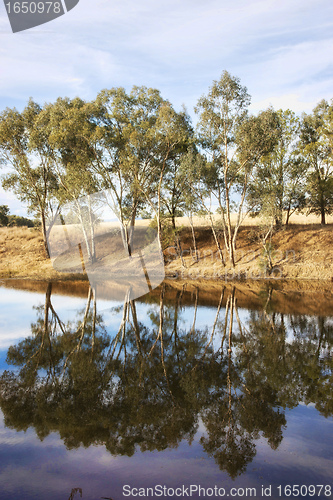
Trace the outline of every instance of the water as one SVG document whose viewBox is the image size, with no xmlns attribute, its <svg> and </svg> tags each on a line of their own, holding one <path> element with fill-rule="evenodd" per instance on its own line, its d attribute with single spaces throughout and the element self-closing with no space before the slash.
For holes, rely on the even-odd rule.
<svg viewBox="0 0 333 500">
<path fill-rule="evenodd" d="M 55 284 L 7 281 L 0 285 L 0 408 L 0 499 L 78 499 L 81 491 L 83 499 L 166 498 L 248 498 L 330 498 L 333 485 L 333 327 L 332 296 L 330 292 L 288 293 L 267 286 L 255 289 L 216 285 L 214 289 L 164 285 L 147 296 L 124 305 L 106 297 L 97 302 L 87 284 Z"/>
</svg>

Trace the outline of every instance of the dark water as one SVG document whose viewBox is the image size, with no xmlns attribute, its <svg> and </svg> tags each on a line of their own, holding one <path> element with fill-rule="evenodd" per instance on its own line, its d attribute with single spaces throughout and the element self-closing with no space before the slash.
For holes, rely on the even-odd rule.
<svg viewBox="0 0 333 500">
<path fill-rule="evenodd" d="M 2 283 L 0 287 L 0 398 L 1 414 L 0 437 L 0 499 L 78 499 L 82 489 L 82 499 L 167 498 L 330 498 L 333 486 L 333 311 L 330 293 L 289 294 L 267 287 L 257 290 L 218 286 L 212 290 L 183 286 L 163 286 L 149 295 L 125 305 L 108 299 L 95 302 L 93 293 L 85 284 Z"/>
</svg>

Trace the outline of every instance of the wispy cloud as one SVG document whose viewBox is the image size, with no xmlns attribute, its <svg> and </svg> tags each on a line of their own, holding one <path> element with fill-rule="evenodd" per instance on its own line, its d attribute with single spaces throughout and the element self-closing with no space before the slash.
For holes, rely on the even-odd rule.
<svg viewBox="0 0 333 500">
<path fill-rule="evenodd" d="M 99 1 L 81 0 L 76 8 L 65 15 L 43 26 L 12 35 L 3 3 L 0 4 L 0 109 L 15 106 L 22 110 L 30 95 L 40 103 L 53 101 L 59 96 L 94 98 L 102 88 L 117 86 L 131 88 L 133 84 L 155 87 L 178 108 L 184 103 L 191 114 L 198 97 L 207 91 L 213 80 L 218 78 L 224 69 L 239 77 L 252 96 L 252 110 L 256 111 L 270 105 L 309 112 L 319 100 L 332 98 L 333 69 L 332 62 L 333 36 L 333 3 L 329 0 L 296 0 L 292 2 L 285 0 L 237 0 L 231 3 L 219 0 L 182 0 L 141 1 L 129 0 Z"/>
<path fill-rule="evenodd" d="M 54 98 L 58 95 L 80 95 L 90 99 L 104 86 L 143 84 L 159 87 L 177 104 L 186 102 L 189 94 L 199 96 L 224 68 L 241 76 L 243 83 L 251 87 L 253 93 L 260 92 L 275 94 L 275 87 L 282 87 L 285 95 L 291 93 L 285 87 L 305 84 L 309 74 L 313 76 L 322 72 L 321 81 L 327 79 L 323 72 L 329 64 L 332 45 L 332 25 L 327 22 L 333 12 L 330 2 L 323 0 L 315 5 L 311 2 L 263 1 L 247 2 L 240 0 L 231 4 L 213 0 L 204 3 L 197 1 L 163 1 L 158 3 L 148 0 L 138 3 L 133 0 L 109 2 L 97 2 L 94 6 L 86 0 L 82 1 L 68 14 L 47 25 L 44 33 L 40 28 L 14 35 L 10 33 L 2 36 L 0 53 L 2 77 L 0 87 L 3 104 L 7 98 L 23 103 L 31 95 L 42 101 Z M 5 24 L 3 11 L 0 27 Z"/>
</svg>

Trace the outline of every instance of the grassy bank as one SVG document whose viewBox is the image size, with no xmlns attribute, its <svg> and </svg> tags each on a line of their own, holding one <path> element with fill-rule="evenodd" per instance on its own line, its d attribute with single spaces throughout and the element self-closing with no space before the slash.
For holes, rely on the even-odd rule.
<svg viewBox="0 0 333 500">
<path fill-rule="evenodd" d="M 236 254 L 236 266 L 233 270 L 228 261 L 227 254 L 224 250 L 225 267 L 221 262 L 211 232 L 210 228 L 197 228 L 195 232 L 197 240 L 198 254 L 198 259 L 196 263 L 191 235 L 188 229 L 184 228 L 181 235 L 183 254 L 183 266 L 180 258 L 174 259 L 168 259 L 167 270 L 169 274 L 176 273 L 183 278 L 198 279 L 202 278 L 237 279 L 297 279 L 328 280 L 333 281 L 333 225 L 326 226 L 314 225 L 294 225 L 283 228 L 272 236 L 271 243 L 271 262 L 273 269 L 271 269 L 262 244 L 258 238 L 258 230 L 253 226 L 245 226 L 240 229 Z M 172 254 L 176 253 L 168 251 Z"/>
<path fill-rule="evenodd" d="M 0 230 L 0 278 L 23 278 L 48 280 L 67 279 L 71 279 L 70 275 L 58 272 L 53 269 L 51 261 L 46 258 L 43 243 L 43 239 L 40 230 L 35 228 L 19 227 L 2 227 Z M 79 278 L 76 274 L 75 279 Z"/>
<path fill-rule="evenodd" d="M 272 236 L 272 261 L 274 269 L 271 273 L 267 268 L 267 260 L 257 236 L 256 226 L 245 226 L 240 230 L 237 249 L 235 271 L 227 262 L 225 267 L 220 262 L 211 231 L 208 227 L 203 226 L 197 227 L 195 231 L 198 251 L 198 261 L 194 256 L 191 232 L 187 226 L 181 230 L 181 242 L 183 253 L 183 263 L 171 246 L 165 253 L 167 276 L 193 280 L 212 279 L 224 280 L 239 279 L 263 279 L 322 280 L 333 281 L 333 225 L 322 226 L 314 224 L 301 225 L 295 224 L 279 231 Z M 77 279 L 85 279 L 84 275 L 72 275 L 55 271 L 50 261 L 45 258 L 41 234 L 36 228 L 0 228 L 0 278 L 23 278 L 52 280 Z"/>
</svg>

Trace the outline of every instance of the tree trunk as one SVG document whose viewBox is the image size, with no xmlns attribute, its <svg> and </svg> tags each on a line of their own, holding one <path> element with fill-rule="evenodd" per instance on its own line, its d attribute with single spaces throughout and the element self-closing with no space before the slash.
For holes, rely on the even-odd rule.
<svg viewBox="0 0 333 500">
<path fill-rule="evenodd" d="M 139 355 L 141 356 L 142 354 L 141 343 L 140 332 L 140 328 L 137 316 L 136 305 L 135 301 L 131 299 L 130 304 L 132 315 L 134 329 L 136 340 L 137 347 Z"/>
<path fill-rule="evenodd" d="M 91 247 L 92 263 L 94 263 L 96 259 L 95 242 L 94 225 L 91 203 L 90 195 L 88 195 L 88 202 L 89 219 L 90 231 L 91 243 Z"/>
<path fill-rule="evenodd" d="M 285 224 L 287 227 L 289 223 L 290 213 L 290 206 L 289 204 L 286 215 L 286 220 Z"/>
<path fill-rule="evenodd" d="M 236 241 L 239 228 L 239 223 L 237 223 L 236 227 L 235 227 L 233 236 L 232 241 L 232 259 L 233 267 L 235 267 L 235 263 L 236 247 Z"/>
<path fill-rule="evenodd" d="M 45 334 L 48 332 L 49 326 L 49 312 L 51 300 L 52 288 L 52 283 L 48 283 L 45 300 L 44 317 L 44 332 Z"/>
<path fill-rule="evenodd" d="M 227 234 L 228 248 L 229 254 L 229 258 L 233 268 L 235 267 L 233 239 L 231 220 L 230 206 L 228 196 L 229 198 L 229 192 L 230 191 L 226 190 L 226 216 Z"/>
<path fill-rule="evenodd" d="M 172 225 L 173 229 L 176 230 L 176 224 L 175 217 L 175 213 L 172 213 L 171 217 Z"/>
<path fill-rule="evenodd" d="M 229 254 L 229 258 L 233 268 L 235 267 L 234 252 L 233 239 L 231 219 L 230 204 L 230 195 L 227 174 L 229 167 L 227 157 L 228 159 L 227 150 L 228 150 L 227 143 L 227 138 L 225 141 L 225 169 L 224 173 L 225 191 L 226 215 L 226 223 L 228 235 L 228 247 L 227 247 Z"/>
<path fill-rule="evenodd" d="M 133 239 L 135 223 L 138 202 L 136 201 L 135 200 L 131 216 L 130 225 L 129 230 L 127 226 L 126 227 L 126 240 L 128 255 L 131 256 L 133 252 Z"/>
<path fill-rule="evenodd" d="M 275 225 L 277 229 L 280 229 L 282 226 L 282 214 L 279 213 L 275 218 Z"/>
<path fill-rule="evenodd" d="M 321 171 L 319 167 L 317 165 L 317 172 L 318 186 L 320 193 L 320 198 L 319 202 L 321 219 L 321 225 L 325 225 L 326 224 L 325 215 L 325 205 L 324 186 L 325 180 L 321 178 Z"/>
<path fill-rule="evenodd" d="M 176 246 L 178 250 L 178 253 L 180 257 L 182 265 L 182 267 L 185 267 L 186 269 L 186 264 L 183 257 L 183 253 L 180 239 L 178 235 L 177 236 L 175 240 Z"/>
<path fill-rule="evenodd" d="M 221 262 L 223 265 L 224 267 L 225 265 L 225 263 L 219 241 L 218 240 L 214 225 L 212 217 L 210 211 L 209 214 L 211 226 L 211 227 L 214 238 Z"/>
<path fill-rule="evenodd" d="M 193 334 L 195 330 L 196 319 L 197 315 L 198 302 L 199 294 L 199 290 L 196 286 L 195 301 L 194 311 L 193 322 L 192 327 L 190 333 Z"/>
<path fill-rule="evenodd" d="M 228 239 L 229 253 L 229 257 L 231 264 L 234 269 L 235 266 L 235 250 L 233 242 L 231 239 L 231 234 Z"/>
<path fill-rule="evenodd" d="M 43 241 L 45 252 L 47 258 L 50 258 L 50 255 L 47 242 L 47 236 L 46 225 L 45 214 L 43 211 L 41 214 L 41 219 L 42 231 Z"/>
<path fill-rule="evenodd" d="M 90 263 L 93 263 L 93 258 L 92 256 L 88 238 L 84 224 L 84 223 L 81 217 L 80 216 L 80 220 L 82 231 L 83 233 L 86 246 L 88 257 Z"/>
<path fill-rule="evenodd" d="M 282 227 L 283 217 L 283 207 L 284 189 L 283 168 L 283 161 L 280 161 L 279 170 L 279 175 L 277 193 L 277 213 L 275 219 L 275 223 L 277 228 L 281 228 Z"/>
<path fill-rule="evenodd" d="M 194 229 L 192 213 L 189 217 L 191 229 L 192 234 L 193 246 L 194 244 L 195 261 L 198 262 L 198 253 L 197 249 L 195 233 Z"/>
<path fill-rule="evenodd" d="M 164 158 L 164 159 L 161 171 L 160 176 L 158 187 L 158 191 L 157 193 L 158 197 L 157 218 L 158 239 L 159 241 L 161 252 L 163 251 L 162 246 L 162 235 L 161 214 L 161 190 L 163 178 L 167 160 L 168 160 L 170 149 L 168 149 L 168 150 Z"/>
</svg>

